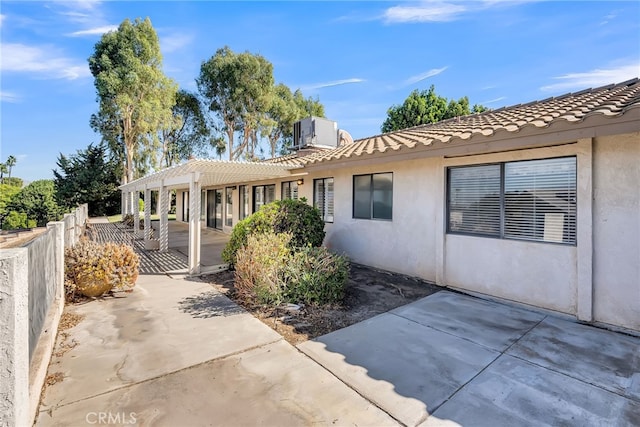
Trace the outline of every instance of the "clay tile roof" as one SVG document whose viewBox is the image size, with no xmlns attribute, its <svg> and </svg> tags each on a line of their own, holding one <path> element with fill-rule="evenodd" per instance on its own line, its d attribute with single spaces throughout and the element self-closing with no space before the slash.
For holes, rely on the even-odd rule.
<svg viewBox="0 0 640 427">
<path fill-rule="evenodd" d="M 488 137 L 500 132 L 517 132 L 526 127 L 545 128 L 556 122 L 578 123 L 593 115 L 602 115 L 608 117 L 619 117 L 631 108 L 640 106 L 640 80 L 636 78 L 625 82 L 558 96 L 539 101 L 516 105 L 467 116 L 453 118 L 436 123 L 423 125 L 357 140 L 352 143 L 330 150 L 315 153 L 294 159 L 301 164 L 310 164 L 371 154 L 408 149 L 459 140 L 465 141 L 477 135 Z"/>
</svg>

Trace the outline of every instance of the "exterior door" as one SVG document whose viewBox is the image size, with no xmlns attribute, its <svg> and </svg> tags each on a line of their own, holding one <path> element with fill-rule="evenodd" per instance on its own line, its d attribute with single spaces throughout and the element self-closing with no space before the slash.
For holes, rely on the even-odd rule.
<svg viewBox="0 0 640 427">
<path fill-rule="evenodd" d="M 207 190 L 207 217 L 206 219 L 207 227 L 211 228 L 215 228 L 215 208 L 216 210 L 215 201 L 215 190 Z"/>
<path fill-rule="evenodd" d="M 223 226 L 223 193 L 222 189 L 216 189 L 215 192 L 215 223 L 214 225 L 216 229 L 222 230 Z"/>
</svg>

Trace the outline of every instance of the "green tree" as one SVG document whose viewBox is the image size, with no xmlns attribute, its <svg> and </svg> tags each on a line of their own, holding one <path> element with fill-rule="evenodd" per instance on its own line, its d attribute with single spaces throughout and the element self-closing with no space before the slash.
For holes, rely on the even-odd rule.
<svg viewBox="0 0 640 427">
<path fill-rule="evenodd" d="M 11 178 L 11 173 L 12 169 L 16 164 L 17 160 L 15 156 L 11 155 L 9 155 L 5 163 L 6 166 L 8 170 L 8 178 Z"/>
<path fill-rule="evenodd" d="M 59 220 L 62 216 L 62 209 L 58 206 L 55 196 L 55 188 L 53 180 L 40 180 L 32 182 L 21 190 L 13 199 L 7 210 L 26 214 L 28 219 L 36 221 L 37 226 L 45 226 L 48 222 Z"/>
<path fill-rule="evenodd" d="M 9 170 L 6 164 L 4 163 L 0 163 L 0 181 L 4 181 L 4 174 L 8 173 L 8 169 Z"/>
<path fill-rule="evenodd" d="M 411 92 L 402 105 L 394 105 L 388 109 L 386 118 L 382 125 L 381 130 L 384 133 L 403 129 L 429 123 L 434 123 L 450 118 L 467 115 L 473 113 L 477 113 L 487 110 L 483 106 L 476 104 L 471 111 L 469 107 L 469 101 L 467 97 L 460 98 L 459 100 L 449 100 L 436 94 L 433 84 L 428 90 L 419 91 L 417 89 Z"/>
<path fill-rule="evenodd" d="M 12 230 L 21 229 L 32 228 L 36 227 L 36 221 L 27 218 L 27 214 L 14 211 L 10 211 L 3 220 L 2 225 L 2 230 Z"/>
<path fill-rule="evenodd" d="M 222 124 L 222 129 L 227 135 L 226 151 L 230 160 L 235 160 L 244 156 L 253 157 L 255 148 L 257 144 L 257 137 L 261 121 L 269 108 L 272 101 L 272 94 L 274 83 L 272 64 L 260 55 L 247 52 L 236 54 L 226 45 L 217 51 L 208 61 L 202 63 L 199 76 L 196 80 L 200 94 L 204 99 L 209 110 L 219 117 Z M 234 138 L 237 130 L 242 137 L 236 147 Z"/>
<path fill-rule="evenodd" d="M 94 52 L 89 59 L 89 66 L 94 79 L 100 111 L 90 119 L 92 126 L 102 133 L 104 141 L 110 144 L 110 148 L 124 161 L 122 182 L 127 183 L 135 178 L 136 166 L 143 167 L 153 148 L 154 139 L 148 136 L 158 133 L 166 124 L 171 122 L 172 112 L 178 86 L 162 72 L 162 57 L 158 38 L 149 18 L 142 20 L 138 18 L 133 22 L 127 19 L 121 23 L 117 30 L 106 33 L 95 46 Z"/>
<path fill-rule="evenodd" d="M 210 138 L 211 130 L 208 124 L 200 102 L 196 95 L 185 90 L 179 90 L 176 97 L 176 102 L 172 109 L 172 113 L 178 126 L 168 128 L 163 130 L 161 134 L 162 148 L 162 157 L 160 163 L 162 165 L 168 167 L 178 163 L 182 160 L 186 160 L 193 156 L 206 154 L 210 147 L 215 148 L 216 141 Z"/>
<path fill-rule="evenodd" d="M 78 150 L 75 155 L 66 156 L 61 153 L 57 160 L 58 170 L 53 170 L 57 204 L 69 210 L 87 202 L 90 216 L 112 215 L 118 212 L 120 208 L 120 192 L 118 188 L 119 176 L 119 168 L 116 160 L 109 157 L 105 143 L 102 142 L 95 147 L 92 143 L 84 150 Z"/>
<path fill-rule="evenodd" d="M 4 226 L 4 220 L 10 212 L 9 208 L 12 202 L 15 197 L 20 191 L 22 187 L 22 180 L 14 177 L 10 180 L 5 178 L 1 184 L 0 182 L 0 228 Z"/>
</svg>

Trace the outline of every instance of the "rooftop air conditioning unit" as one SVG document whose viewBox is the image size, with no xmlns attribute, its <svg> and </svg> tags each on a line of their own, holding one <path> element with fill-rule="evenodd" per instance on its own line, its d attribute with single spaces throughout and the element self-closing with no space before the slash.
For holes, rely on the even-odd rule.
<svg viewBox="0 0 640 427">
<path fill-rule="evenodd" d="M 323 118 L 311 116 L 294 123 L 293 136 L 293 149 L 297 150 L 310 147 L 337 147 L 339 140 L 338 128 L 336 122 Z"/>
</svg>

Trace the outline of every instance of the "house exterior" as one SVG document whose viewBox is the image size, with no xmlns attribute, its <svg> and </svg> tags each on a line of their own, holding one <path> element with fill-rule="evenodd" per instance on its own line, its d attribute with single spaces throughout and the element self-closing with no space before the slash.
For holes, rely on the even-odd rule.
<svg viewBox="0 0 640 427">
<path fill-rule="evenodd" d="M 228 233 L 237 222 L 269 201 L 289 197 L 304 197 L 320 209 L 326 224 L 326 246 L 349 257 L 355 262 L 418 277 L 448 287 L 563 313 L 581 320 L 640 332 L 640 81 L 635 80 L 371 137 L 330 149 L 303 152 L 255 164 L 197 160 L 140 179 L 121 187 L 128 196 L 124 212 L 129 211 L 140 191 L 161 189 L 161 205 L 169 188 L 177 191 L 177 218 L 191 223 L 190 270 L 199 271 L 199 227 L 212 227 Z"/>
</svg>

